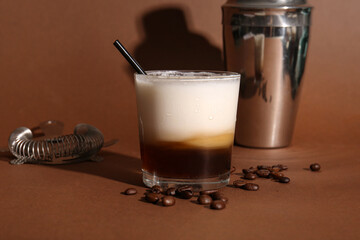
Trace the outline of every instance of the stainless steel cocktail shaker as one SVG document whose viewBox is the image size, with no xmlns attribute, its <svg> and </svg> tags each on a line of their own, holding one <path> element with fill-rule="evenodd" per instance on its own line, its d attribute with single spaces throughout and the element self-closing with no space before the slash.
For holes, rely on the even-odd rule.
<svg viewBox="0 0 360 240">
<path fill-rule="evenodd" d="M 241 145 L 252 147 L 267 148 L 285 147 L 290 144 L 294 127 L 301 86 L 301 81 L 304 70 L 308 44 L 311 7 L 306 4 L 306 0 L 229 0 L 223 6 L 223 25 L 224 51 L 227 70 L 238 72 L 242 75 L 241 82 L 236 129 L 235 143 Z"/>
</svg>

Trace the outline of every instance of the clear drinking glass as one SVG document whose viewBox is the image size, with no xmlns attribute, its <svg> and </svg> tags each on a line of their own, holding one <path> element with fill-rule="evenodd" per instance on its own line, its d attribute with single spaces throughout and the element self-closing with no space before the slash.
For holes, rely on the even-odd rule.
<svg viewBox="0 0 360 240">
<path fill-rule="evenodd" d="M 240 74 L 232 72 L 210 71 L 147 71 L 147 75 L 135 74 L 135 80 L 138 114 L 143 179 L 145 186 L 159 185 L 166 188 L 181 185 L 191 185 L 196 190 L 216 189 L 225 186 L 229 182 L 231 163 L 231 155 L 233 143 L 237 109 L 240 79 Z"/>
</svg>

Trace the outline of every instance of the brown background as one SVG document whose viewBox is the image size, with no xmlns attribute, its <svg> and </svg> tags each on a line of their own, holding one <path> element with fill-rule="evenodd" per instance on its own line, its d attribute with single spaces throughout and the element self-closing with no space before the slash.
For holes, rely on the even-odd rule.
<svg viewBox="0 0 360 240">
<path fill-rule="evenodd" d="M 132 75 L 133 71 L 112 45 L 114 39 L 119 39 L 146 69 L 222 69 L 222 42 L 221 5 L 225 2 L 218 0 L 156 0 L 150 1 L 140 0 L 48 1 L 44 0 L 26 1 L 3 0 L 0 4 L 0 103 L 1 114 L 0 146 L 6 146 L 9 134 L 19 126 L 32 127 L 45 120 L 54 119 L 63 121 L 69 134 L 79 121 L 92 124 L 100 129 L 107 139 L 118 138 L 120 142 L 103 152 L 105 159 L 102 163 L 85 163 L 67 166 L 52 167 L 35 165 L 13 166 L 8 164 L 8 158 L 3 154 L 0 163 L 0 239 L 98 239 L 139 238 L 157 235 L 156 239 L 188 239 L 192 237 L 208 239 L 228 239 L 235 238 L 256 239 L 263 237 L 270 239 L 359 239 L 360 189 L 359 161 L 360 127 L 360 27 L 359 2 L 355 0 L 342 1 L 320 0 L 310 2 L 314 7 L 310 45 L 299 112 L 292 146 L 286 149 L 259 150 L 234 147 L 234 165 L 239 169 L 252 165 L 283 162 L 289 165 L 292 182 L 286 186 L 266 181 L 261 182 L 261 192 L 249 193 L 229 188 L 224 190 L 231 199 L 227 209 L 221 212 L 214 212 L 186 201 L 179 201 L 175 207 L 165 209 L 138 201 L 140 194 L 134 197 L 125 197 L 119 193 L 127 187 L 135 185 L 140 193 L 144 192 L 139 173 L 140 167 L 135 95 Z M 303 169 L 315 161 L 319 161 L 325 169 L 316 175 Z"/>
</svg>

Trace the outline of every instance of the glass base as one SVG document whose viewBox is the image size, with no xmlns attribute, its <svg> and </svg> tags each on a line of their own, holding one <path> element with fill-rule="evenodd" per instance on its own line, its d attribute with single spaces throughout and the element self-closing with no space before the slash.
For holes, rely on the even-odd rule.
<svg viewBox="0 0 360 240">
<path fill-rule="evenodd" d="M 157 176 L 154 174 L 149 173 L 143 170 L 143 182 L 147 187 L 151 187 L 155 185 L 158 185 L 165 189 L 172 187 L 176 188 L 180 186 L 189 185 L 193 187 L 194 191 L 201 191 L 206 190 L 217 189 L 221 188 L 225 186 L 229 183 L 230 177 L 230 172 L 224 174 L 217 177 L 201 179 L 184 179 L 166 178 Z"/>
</svg>

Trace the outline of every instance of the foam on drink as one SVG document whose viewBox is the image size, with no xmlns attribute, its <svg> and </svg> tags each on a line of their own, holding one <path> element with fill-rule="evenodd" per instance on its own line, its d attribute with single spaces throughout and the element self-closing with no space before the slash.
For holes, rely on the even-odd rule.
<svg viewBox="0 0 360 240">
<path fill-rule="evenodd" d="M 143 130 L 142 134 L 145 142 L 158 141 L 165 141 L 188 142 L 192 145 L 205 147 L 232 142 L 231 135 L 234 131 L 234 126 L 236 119 L 236 111 L 239 83 L 233 79 L 227 79 L 223 76 L 219 74 L 218 79 L 225 78 L 220 81 L 215 81 L 217 76 L 210 73 L 206 74 L 210 77 L 199 82 L 198 75 L 205 73 L 188 73 L 188 75 L 177 75 L 179 72 L 149 72 L 150 75 L 158 76 L 162 74 L 160 78 L 149 79 L 146 75 L 138 75 L 136 85 L 138 99 L 140 128 Z"/>
</svg>

